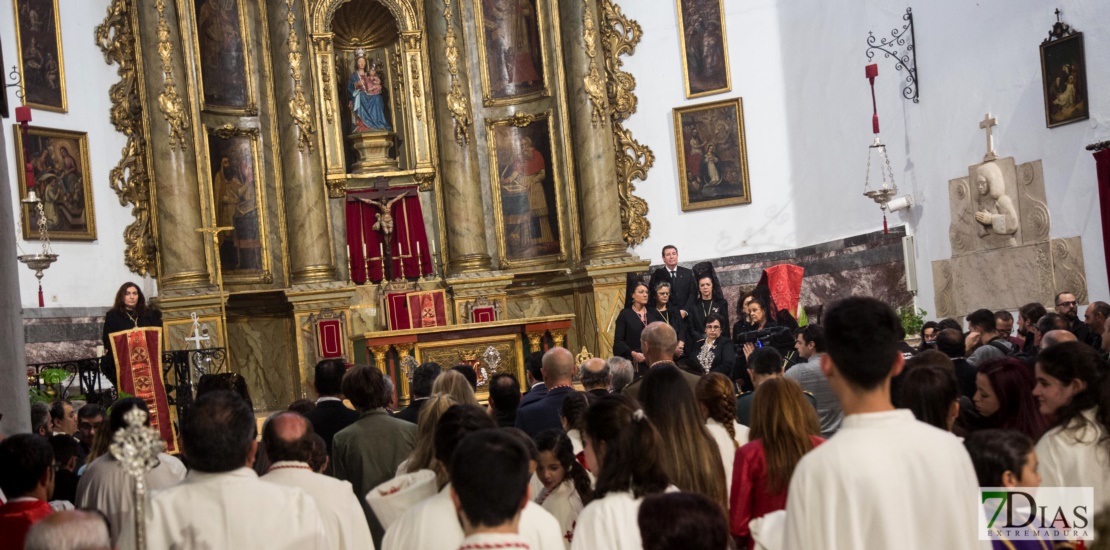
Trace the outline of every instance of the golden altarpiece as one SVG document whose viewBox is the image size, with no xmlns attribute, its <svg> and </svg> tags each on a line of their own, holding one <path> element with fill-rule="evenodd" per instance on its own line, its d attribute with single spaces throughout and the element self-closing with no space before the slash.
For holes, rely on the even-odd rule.
<svg viewBox="0 0 1110 550">
<path fill-rule="evenodd" d="M 642 37 L 639 26 L 609 0 L 112 0 L 95 40 L 121 78 L 111 89 L 111 121 L 128 139 L 120 160 L 110 174 L 110 184 L 135 218 L 124 234 L 128 268 L 157 278 L 168 349 L 181 348 L 195 312 L 214 329 L 215 345 L 228 347 L 230 367 L 247 378 L 257 408 L 272 410 L 311 393 L 312 364 L 328 354 L 371 363 L 442 355 L 452 345 L 485 345 L 481 335 L 491 331 L 506 353 L 503 370 L 520 371 L 525 348 L 534 349 L 542 338 L 604 356 L 611 351 L 613 320 L 624 299 L 625 275 L 647 265 L 626 250 L 647 236 L 646 203 L 632 194 L 635 180 L 645 178 L 654 156 L 621 125 L 636 109 L 635 80 L 620 67 Z M 391 293 L 441 297 L 438 310 L 427 302 L 430 323 L 395 331 L 389 319 Z M 436 333 L 438 343 L 420 350 L 423 333 Z M 525 329 L 513 346 L 504 334 Z M 321 339 L 325 324 L 332 340 Z"/>
</svg>

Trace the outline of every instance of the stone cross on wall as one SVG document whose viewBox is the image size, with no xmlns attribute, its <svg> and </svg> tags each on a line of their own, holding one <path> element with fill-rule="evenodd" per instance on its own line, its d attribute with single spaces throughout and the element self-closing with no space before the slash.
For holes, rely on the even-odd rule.
<svg viewBox="0 0 1110 550">
<path fill-rule="evenodd" d="M 998 122 L 996 118 L 991 117 L 989 111 L 985 116 L 984 120 L 979 123 L 979 127 L 986 130 L 987 150 L 986 154 L 984 156 L 984 162 L 995 160 L 997 157 L 994 147 L 994 141 L 992 131 L 992 127 L 997 125 Z"/>
<path fill-rule="evenodd" d="M 949 232 L 952 258 L 933 262 L 936 316 L 956 318 L 982 308 L 993 310 L 1015 310 L 1028 303 L 1037 302 L 1051 306 L 1056 293 L 1064 291 L 1074 293 L 1080 303 L 1086 303 L 1087 291 L 1084 261 L 1079 237 L 1051 239 L 1049 235 L 1050 219 L 1041 160 L 1017 165 L 1012 157 L 997 158 L 990 129 L 998 122 L 988 114 L 978 127 L 987 130 L 988 150 L 984 162 L 969 167 L 967 175 L 949 181 L 951 220 Z"/>
</svg>

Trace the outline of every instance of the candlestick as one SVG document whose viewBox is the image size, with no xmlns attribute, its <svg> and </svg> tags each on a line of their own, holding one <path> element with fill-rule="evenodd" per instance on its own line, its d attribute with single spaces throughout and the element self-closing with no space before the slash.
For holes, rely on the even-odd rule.
<svg viewBox="0 0 1110 550">
<path fill-rule="evenodd" d="M 386 279 L 386 270 L 384 262 L 385 258 L 384 249 L 384 243 L 380 242 L 379 241 L 380 257 L 379 256 L 382 272 L 382 281 L 384 282 Z"/>
<path fill-rule="evenodd" d="M 420 253 L 420 248 L 419 241 L 417 241 L 417 253 L 416 257 L 418 265 L 418 282 L 424 282 L 424 276 L 422 264 L 422 259 Z"/>
<path fill-rule="evenodd" d="M 349 243 L 347 246 L 348 257 L 347 255 L 347 263 L 349 278 L 354 283 L 352 268 L 351 270 L 351 248 Z"/>
</svg>

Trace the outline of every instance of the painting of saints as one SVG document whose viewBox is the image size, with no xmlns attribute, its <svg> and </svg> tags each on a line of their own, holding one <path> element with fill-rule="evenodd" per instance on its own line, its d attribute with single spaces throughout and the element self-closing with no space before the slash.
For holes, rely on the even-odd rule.
<svg viewBox="0 0 1110 550">
<path fill-rule="evenodd" d="M 237 109 L 247 109 L 249 101 L 246 73 L 247 69 L 238 4 L 238 0 L 198 0 L 196 16 L 204 99 L 205 105 Z"/>
<path fill-rule="evenodd" d="M 60 34 L 58 30 L 57 0 L 16 0 L 16 30 L 24 97 L 26 103 L 36 108 L 62 112 L 67 112 L 64 78 L 62 66 Z"/>
<path fill-rule="evenodd" d="M 1082 33 L 1075 33 L 1067 37 L 1042 44 L 1041 49 L 1043 80 L 1047 127 L 1053 127 L 1090 118 L 1086 82 L 1086 70 L 1082 37 Z"/>
<path fill-rule="evenodd" d="M 726 40 L 720 0 L 679 0 L 679 4 L 684 62 L 686 73 L 687 97 L 695 97 L 728 91 L 731 87 L 729 78 Z"/>
<path fill-rule="evenodd" d="M 52 240 L 91 240 L 95 238 L 95 227 L 87 179 L 88 165 L 87 138 L 85 134 L 55 130 L 47 130 L 32 127 L 29 131 L 28 142 L 29 163 L 34 177 L 36 191 L 43 202 L 43 213 Z M 27 208 L 23 232 L 25 238 L 36 238 L 39 223 L 37 209 Z M 22 165 L 22 137 L 17 129 L 17 151 Z M 21 186 L 25 186 L 20 170 Z"/>
<path fill-rule="evenodd" d="M 260 235 L 260 222 L 258 212 L 257 183 L 254 173 L 250 137 L 233 137 L 227 139 L 212 137 L 210 146 L 214 163 L 213 182 L 217 226 L 232 227 L 232 231 L 219 234 L 219 254 L 222 268 L 228 273 L 262 271 L 262 251 Z"/>
<path fill-rule="evenodd" d="M 742 116 L 742 107 L 737 99 L 675 109 L 675 127 L 682 130 L 677 134 L 680 171 L 680 187 L 683 211 L 737 204 L 751 203 L 747 169 L 747 159 Z"/>
<path fill-rule="evenodd" d="M 498 176 L 495 181 L 500 198 L 503 226 L 503 239 L 507 260 L 523 260 L 560 253 L 558 210 L 554 174 L 550 161 L 551 155 L 548 120 L 542 118 L 523 127 L 508 125 L 494 125 L 493 135 Z"/>
<path fill-rule="evenodd" d="M 348 80 L 347 89 L 349 98 L 348 107 L 351 113 L 351 128 L 353 133 L 358 133 L 376 131 L 390 131 L 391 127 L 385 117 L 385 106 L 382 94 L 383 87 L 380 72 L 380 65 L 376 60 L 368 63 L 365 50 L 359 48 L 355 53 L 355 69 Z"/>
<path fill-rule="evenodd" d="M 499 99 L 536 92 L 544 89 L 543 62 L 536 0 L 483 0 L 483 23 L 490 90 L 490 96 Z"/>
</svg>

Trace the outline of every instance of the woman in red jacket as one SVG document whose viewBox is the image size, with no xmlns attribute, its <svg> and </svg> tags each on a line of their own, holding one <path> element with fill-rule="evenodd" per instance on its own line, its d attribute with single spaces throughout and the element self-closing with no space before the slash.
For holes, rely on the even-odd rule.
<svg viewBox="0 0 1110 550">
<path fill-rule="evenodd" d="M 815 410 L 796 381 L 778 377 L 765 381 L 757 387 L 753 400 L 751 418 L 750 442 L 736 450 L 730 498 L 730 531 L 747 548 L 755 548 L 748 522 L 768 513 L 785 509 L 788 488 L 791 476 L 802 456 L 823 442 Z"/>
</svg>

